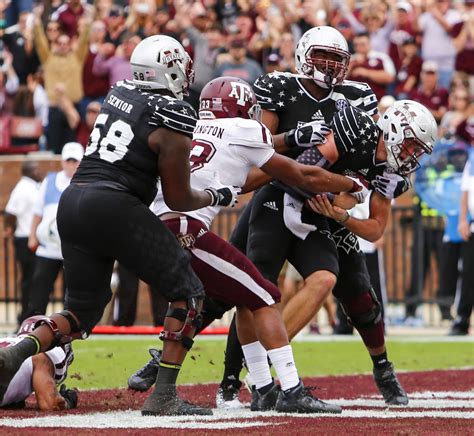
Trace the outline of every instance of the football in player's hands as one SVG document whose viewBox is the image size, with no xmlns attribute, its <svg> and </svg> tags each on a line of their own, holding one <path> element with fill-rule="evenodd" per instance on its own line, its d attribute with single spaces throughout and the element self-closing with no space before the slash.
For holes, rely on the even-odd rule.
<svg viewBox="0 0 474 436">
<path fill-rule="evenodd" d="M 297 146 L 306 148 L 325 143 L 327 141 L 326 136 L 331 132 L 331 128 L 325 123 L 321 121 L 312 121 L 296 129 L 293 129 L 286 133 L 284 137 L 285 143 L 289 148 Z"/>
<path fill-rule="evenodd" d="M 241 193 L 241 187 L 223 187 L 218 189 L 210 187 L 204 190 L 211 196 L 211 202 L 210 206 L 215 206 L 234 207 L 238 202 L 237 196 Z"/>
<path fill-rule="evenodd" d="M 67 407 L 67 409 L 72 409 L 77 407 L 78 399 L 77 391 L 74 389 L 67 389 L 65 384 L 62 384 L 60 388 L 59 393 L 64 399 L 66 403 Z"/>
</svg>

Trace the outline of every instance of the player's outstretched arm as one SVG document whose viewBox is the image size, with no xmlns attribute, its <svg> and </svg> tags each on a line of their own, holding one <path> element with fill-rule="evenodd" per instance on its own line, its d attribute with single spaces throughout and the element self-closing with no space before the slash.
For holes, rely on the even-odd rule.
<svg viewBox="0 0 474 436">
<path fill-rule="evenodd" d="M 354 190 L 354 182 L 350 179 L 344 176 L 330 172 L 320 167 L 300 164 L 284 156 L 275 153 L 261 168 L 264 172 L 277 179 L 291 186 L 294 186 L 312 192 L 344 192 Z"/>
<path fill-rule="evenodd" d="M 38 406 L 42 411 L 51 411 L 62 410 L 68 408 L 66 401 L 58 392 L 56 386 L 54 378 L 54 370 L 53 363 L 43 352 L 32 357 L 33 361 L 32 383 L 33 389 L 35 393 Z"/>
</svg>

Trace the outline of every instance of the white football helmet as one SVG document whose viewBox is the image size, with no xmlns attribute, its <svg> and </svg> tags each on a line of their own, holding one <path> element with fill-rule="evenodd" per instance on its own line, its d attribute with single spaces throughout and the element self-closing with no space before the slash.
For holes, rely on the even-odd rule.
<svg viewBox="0 0 474 436">
<path fill-rule="evenodd" d="M 346 76 L 350 59 L 350 54 L 347 42 L 343 35 L 333 27 L 327 26 L 319 26 L 311 29 L 304 33 L 298 42 L 295 51 L 295 57 L 296 69 L 300 76 L 312 79 L 321 87 L 328 89 L 333 87 L 342 82 Z M 340 57 L 340 61 L 331 60 L 317 57 L 316 51 L 321 51 L 329 53 L 334 53 Z"/>
<path fill-rule="evenodd" d="M 176 98 L 181 100 L 187 94 L 188 88 L 194 78 L 194 72 L 192 68 L 192 61 L 182 46 L 178 41 L 171 37 L 163 35 L 155 35 L 142 40 L 133 51 L 130 61 L 134 85 L 140 88 L 152 90 L 161 89 L 167 89 L 171 91 Z"/>
<path fill-rule="evenodd" d="M 419 167 L 418 157 L 425 153 L 431 154 L 437 138 L 437 124 L 431 112 L 424 106 L 416 101 L 408 100 L 399 100 L 390 106 L 380 117 L 377 123 L 383 133 L 383 137 L 387 154 L 387 161 L 389 165 L 403 175 L 411 173 Z"/>
</svg>

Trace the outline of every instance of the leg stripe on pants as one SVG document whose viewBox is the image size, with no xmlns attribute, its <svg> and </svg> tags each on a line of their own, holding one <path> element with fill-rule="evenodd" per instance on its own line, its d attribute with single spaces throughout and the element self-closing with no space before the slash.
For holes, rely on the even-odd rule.
<svg viewBox="0 0 474 436">
<path fill-rule="evenodd" d="M 267 304 L 270 305 L 275 304 L 275 302 L 271 295 L 263 288 L 254 281 L 251 276 L 233 265 L 233 264 L 226 261 L 217 256 L 203 250 L 196 248 L 191 249 L 191 251 L 196 257 L 216 270 L 240 283 L 255 294 Z"/>
</svg>

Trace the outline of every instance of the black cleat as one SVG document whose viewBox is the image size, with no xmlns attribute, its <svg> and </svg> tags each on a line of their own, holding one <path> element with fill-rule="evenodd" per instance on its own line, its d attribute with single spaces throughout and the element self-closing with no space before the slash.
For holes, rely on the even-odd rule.
<svg viewBox="0 0 474 436">
<path fill-rule="evenodd" d="M 163 393 L 159 393 L 155 390 L 146 400 L 142 408 L 141 412 L 143 416 L 174 416 L 197 415 L 212 415 L 213 413 L 211 409 L 193 404 L 178 397 L 174 385 L 170 387 L 169 392 Z"/>
<path fill-rule="evenodd" d="M 318 399 L 311 394 L 310 389 L 304 387 L 302 380 L 298 385 L 285 391 L 280 390 L 275 409 L 277 412 L 288 413 L 329 413 L 338 414 L 342 412 L 341 406 L 326 403 Z"/>
<path fill-rule="evenodd" d="M 390 361 L 386 367 L 372 369 L 375 382 L 380 392 L 383 396 L 386 404 L 391 405 L 407 405 L 409 401 L 406 393 L 402 387 L 396 376 L 393 365 Z"/>
<path fill-rule="evenodd" d="M 250 411 L 267 411 L 275 409 L 277 399 L 281 390 L 280 385 L 274 384 L 269 391 L 262 395 L 254 386 L 252 389 L 252 399 L 250 407 Z"/>
<path fill-rule="evenodd" d="M 132 375 L 128 378 L 128 385 L 131 389 L 144 392 L 148 390 L 155 383 L 158 372 L 160 362 L 162 354 L 162 350 L 157 350 L 152 348 L 148 350 L 152 357 L 143 367 L 138 370 Z"/>
<path fill-rule="evenodd" d="M 232 382 L 223 381 L 220 385 L 216 394 L 216 405 L 218 409 L 240 409 L 244 408 L 244 404 L 239 400 L 239 396 L 240 390 L 242 383 L 237 380 Z"/>
</svg>

